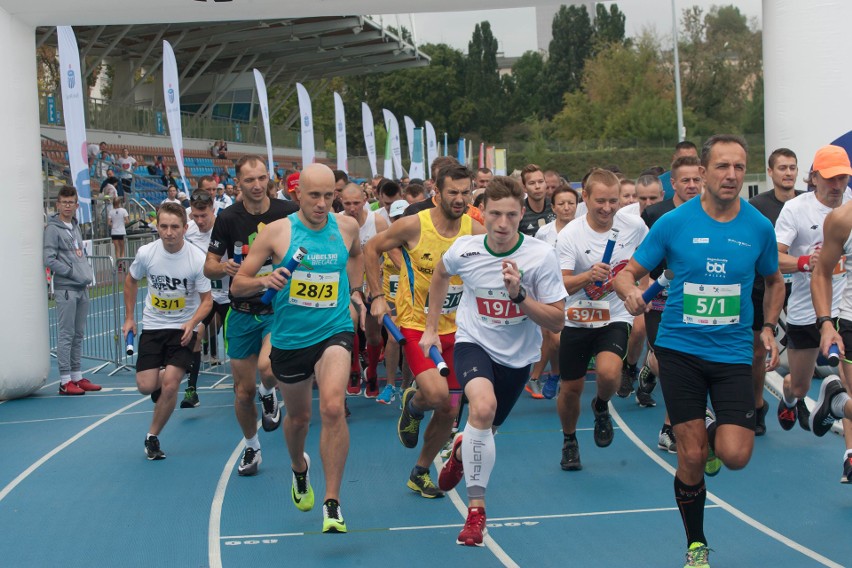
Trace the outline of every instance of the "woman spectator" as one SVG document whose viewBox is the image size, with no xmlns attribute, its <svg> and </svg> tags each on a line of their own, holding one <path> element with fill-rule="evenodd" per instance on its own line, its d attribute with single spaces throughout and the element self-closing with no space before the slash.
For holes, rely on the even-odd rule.
<svg viewBox="0 0 852 568">
<path fill-rule="evenodd" d="M 125 254 L 125 248 L 126 226 L 129 219 L 129 215 L 126 209 L 122 205 L 122 200 L 117 197 L 112 200 L 113 207 L 108 213 L 108 221 L 110 228 L 111 238 L 115 253 L 116 260 L 123 258 Z M 121 269 L 120 263 L 118 268 Z"/>
</svg>

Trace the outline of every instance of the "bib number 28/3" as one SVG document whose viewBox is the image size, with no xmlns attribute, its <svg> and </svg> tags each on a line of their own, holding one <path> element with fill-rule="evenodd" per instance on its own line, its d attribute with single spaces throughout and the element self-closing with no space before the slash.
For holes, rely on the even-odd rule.
<svg viewBox="0 0 852 568">
<path fill-rule="evenodd" d="M 307 271 L 297 270 L 293 274 L 290 284 L 289 303 L 295 305 L 319 308 L 331 308 L 337 306 L 339 287 L 339 273 L 316 273 Z"/>
</svg>

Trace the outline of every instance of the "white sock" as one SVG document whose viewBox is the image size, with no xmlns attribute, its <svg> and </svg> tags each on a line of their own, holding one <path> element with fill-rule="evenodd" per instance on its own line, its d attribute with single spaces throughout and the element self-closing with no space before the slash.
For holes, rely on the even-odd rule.
<svg viewBox="0 0 852 568">
<path fill-rule="evenodd" d="M 462 460 L 464 467 L 464 473 L 469 499 L 483 499 L 488 482 L 496 460 L 496 451 L 493 434 L 490 428 L 482 430 L 475 428 L 468 422 L 464 430 L 464 436 L 462 442 Z"/>
<path fill-rule="evenodd" d="M 793 397 L 792 401 L 788 400 L 782 390 L 782 399 L 784 403 L 787 408 L 791 408 L 795 407 L 798 401 L 798 398 Z"/>
<path fill-rule="evenodd" d="M 834 417 L 838 419 L 843 419 L 845 415 L 844 411 L 846 403 L 850 398 L 848 394 L 844 391 L 839 393 L 832 398 L 831 403 L 831 412 Z"/>
<path fill-rule="evenodd" d="M 82 372 L 80 371 L 72 371 L 71 374 L 71 380 L 76 382 L 81 380 L 83 378 L 82 376 Z"/>
<path fill-rule="evenodd" d="M 266 396 L 270 394 L 276 395 L 275 394 L 276 390 L 275 388 L 269 389 L 266 388 L 262 382 L 261 382 L 259 386 L 259 392 L 261 396 Z"/>
<path fill-rule="evenodd" d="M 72 380 L 70 375 L 61 375 L 60 378 L 60 382 L 62 386 L 64 386 L 69 382 Z"/>
<path fill-rule="evenodd" d="M 248 439 L 247 437 L 245 440 L 245 446 L 251 448 L 256 451 L 260 450 L 260 446 L 259 439 L 256 433 L 252 438 Z"/>
<path fill-rule="evenodd" d="M 846 459 L 852 456 L 852 448 L 845 450 L 844 459 Z"/>
</svg>

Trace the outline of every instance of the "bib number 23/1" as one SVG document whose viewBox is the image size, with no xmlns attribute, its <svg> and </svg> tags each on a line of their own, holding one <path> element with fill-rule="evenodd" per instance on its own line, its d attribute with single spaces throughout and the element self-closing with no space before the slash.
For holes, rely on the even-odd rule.
<svg viewBox="0 0 852 568">
<path fill-rule="evenodd" d="M 320 273 L 298 270 L 293 273 L 290 283 L 289 303 L 305 307 L 324 308 L 332 308 L 337 306 L 339 291 L 339 281 L 340 275 L 336 273 Z"/>
<path fill-rule="evenodd" d="M 735 324 L 740 321 L 740 296 L 741 288 L 740 284 L 712 285 L 685 283 L 683 295 L 683 323 L 702 325 L 726 325 Z"/>
</svg>

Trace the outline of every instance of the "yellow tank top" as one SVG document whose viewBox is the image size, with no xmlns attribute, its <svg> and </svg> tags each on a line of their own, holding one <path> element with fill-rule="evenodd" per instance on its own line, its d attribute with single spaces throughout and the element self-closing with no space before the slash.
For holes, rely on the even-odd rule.
<svg viewBox="0 0 852 568">
<path fill-rule="evenodd" d="M 427 297 L 435 265 L 458 237 L 471 234 L 472 224 L 471 218 L 467 215 L 461 216 L 461 227 L 457 234 L 449 238 L 441 236 L 434 227 L 431 217 L 431 210 L 427 209 L 418 213 L 421 229 L 420 240 L 411 251 L 403 247 L 404 264 L 400 271 L 399 288 L 396 299 L 398 317 L 397 322 L 399 326 L 422 331 L 425 327 L 427 308 Z M 441 309 L 442 315 L 439 321 L 438 333 L 442 335 L 456 332 L 455 314 L 461 298 L 462 288 L 462 279 L 454 275 L 450 280 L 447 296 Z"/>
<path fill-rule="evenodd" d="M 383 274 L 382 291 L 385 295 L 386 302 L 394 302 L 397 294 L 399 282 L 400 268 L 399 270 L 386 252 L 383 256 L 382 270 Z"/>
</svg>

